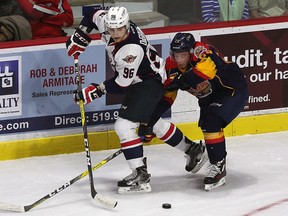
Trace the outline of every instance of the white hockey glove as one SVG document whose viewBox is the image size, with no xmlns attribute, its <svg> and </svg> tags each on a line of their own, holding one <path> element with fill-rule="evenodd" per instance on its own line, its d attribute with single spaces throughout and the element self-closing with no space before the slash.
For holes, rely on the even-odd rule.
<svg viewBox="0 0 288 216">
<path fill-rule="evenodd" d="M 212 93 L 212 88 L 210 82 L 207 80 L 204 81 L 198 84 L 197 85 L 196 89 L 191 87 L 191 88 L 186 91 L 197 97 L 198 98 L 203 98 L 207 96 Z"/>
<path fill-rule="evenodd" d="M 90 83 L 92 84 L 87 87 L 83 88 L 82 91 L 74 91 L 73 95 L 74 99 L 74 100 L 77 104 L 80 100 L 83 100 L 84 104 L 88 104 L 89 103 L 97 98 L 99 98 L 104 94 L 106 93 L 105 87 L 104 83 L 99 84 L 101 85 L 94 83 Z"/>
<path fill-rule="evenodd" d="M 90 44 L 91 40 L 91 38 L 79 28 L 77 28 L 67 41 L 66 44 L 67 51 L 69 56 L 78 56 L 85 51 L 86 47 Z"/>
</svg>

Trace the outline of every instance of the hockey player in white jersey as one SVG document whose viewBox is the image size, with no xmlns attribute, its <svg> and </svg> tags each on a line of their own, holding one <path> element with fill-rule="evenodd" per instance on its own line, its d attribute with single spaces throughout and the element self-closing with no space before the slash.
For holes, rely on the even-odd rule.
<svg viewBox="0 0 288 216">
<path fill-rule="evenodd" d="M 163 84 L 167 78 L 164 60 L 157 53 L 155 49 L 151 46 L 143 32 L 133 22 L 129 20 L 129 15 L 125 7 L 111 7 L 108 11 L 102 10 L 93 11 L 83 17 L 80 25 L 66 43 L 69 56 L 77 56 L 84 52 L 86 47 L 90 44 L 91 38 L 87 35 L 94 29 L 98 30 L 101 34 L 101 38 L 106 44 L 106 50 L 109 57 L 110 63 L 115 73 L 114 77 L 99 84 L 93 83 L 79 91 L 75 92 L 74 97 L 76 101 L 82 100 L 87 104 L 106 93 L 126 94 L 119 111 L 119 116 L 115 123 L 115 131 L 119 137 L 122 150 L 131 170 L 133 172 L 122 180 L 118 182 L 118 192 L 121 194 L 135 192 L 151 192 L 150 179 L 150 175 L 147 170 L 146 158 L 143 155 L 143 143 L 136 130 L 140 123 L 144 124 L 148 122 L 156 106 L 163 95 Z M 189 164 L 197 159 L 202 153 L 202 145 L 195 143 L 191 141 L 187 143 L 181 131 L 175 127 L 173 132 L 169 131 L 169 137 L 164 141 L 171 140 L 168 144 L 185 152 L 188 149 L 196 149 L 189 151 Z M 168 133 L 169 127 L 163 127 L 163 130 L 159 132 L 162 136 Z"/>
</svg>

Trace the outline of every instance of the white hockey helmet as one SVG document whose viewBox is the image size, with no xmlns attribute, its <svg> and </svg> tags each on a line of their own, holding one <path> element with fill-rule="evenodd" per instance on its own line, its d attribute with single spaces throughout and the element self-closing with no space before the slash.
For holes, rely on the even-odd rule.
<svg viewBox="0 0 288 216">
<path fill-rule="evenodd" d="M 111 7 L 106 15 L 105 20 L 106 27 L 111 28 L 119 28 L 125 26 L 126 26 L 127 29 L 129 29 L 129 24 L 130 26 L 129 19 L 129 15 L 127 9 L 124 7 Z"/>
</svg>

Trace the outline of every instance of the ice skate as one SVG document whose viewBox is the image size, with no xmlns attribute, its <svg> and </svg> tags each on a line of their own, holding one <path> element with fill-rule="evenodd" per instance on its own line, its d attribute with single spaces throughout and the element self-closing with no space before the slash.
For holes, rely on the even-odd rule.
<svg viewBox="0 0 288 216">
<path fill-rule="evenodd" d="M 144 165 L 133 170 L 132 174 L 129 175 L 122 180 L 118 182 L 118 193 L 121 194 L 136 193 L 151 192 L 151 187 L 149 183 L 150 181 L 150 176 L 151 176 L 147 171 L 146 158 L 143 159 Z"/>
<path fill-rule="evenodd" d="M 208 171 L 207 175 L 204 179 L 205 190 L 208 191 L 209 191 L 212 189 L 216 188 L 225 184 L 226 168 L 226 163 L 224 158 L 223 160 L 218 162 L 215 164 L 210 164 L 209 168 L 208 166 Z"/>
<path fill-rule="evenodd" d="M 196 143 L 192 141 L 185 137 L 185 142 L 191 144 L 191 145 L 187 151 L 185 152 L 187 156 L 187 160 L 186 165 L 185 167 L 186 171 L 194 173 L 198 172 L 206 162 L 208 160 L 208 156 L 206 150 L 205 145 L 204 145 L 201 140 L 200 143 Z"/>
</svg>

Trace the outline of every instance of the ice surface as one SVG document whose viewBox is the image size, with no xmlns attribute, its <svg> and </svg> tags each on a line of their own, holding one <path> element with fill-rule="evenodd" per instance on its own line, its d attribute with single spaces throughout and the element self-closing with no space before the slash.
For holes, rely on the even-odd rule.
<svg viewBox="0 0 288 216">
<path fill-rule="evenodd" d="M 93 216 L 97 215 L 106 216 L 151 216 L 155 215 L 164 216 L 244 216 L 277 216 L 288 215 L 288 188 L 286 184 L 288 180 L 288 131 L 255 135 L 249 135 L 227 138 L 227 172 L 226 185 L 208 192 L 203 190 L 203 180 L 206 170 L 204 166 L 197 174 L 187 173 L 184 168 L 185 160 L 183 153 L 166 145 L 145 146 L 144 150 L 148 160 L 148 171 L 152 174 L 151 181 L 152 192 L 144 194 L 124 195 L 117 194 L 117 181 L 131 173 L 122 154 L 93 172 L 95 188 L 102 195 L 112 197 L 118 200 L 118 205 L 115 209 L 109 210 L 104 208 L 91 198 L 88 176 L 84 178 L 32 209 L 28 213 L 5 212 L 0 210 L 0 215 L 15 215 L 24 214 L 28 216 Z M 23 206 L 32 204 L 39 199 L 52 192 L 87 169 L 85 152 L 72 154 L 30 158 L 0 162 L 0 202 L 4 202 Z M 118 150 L 108 150 L 91 153 L 92 163 L 95 164 Z M 172 209 L 163 209 L 162 204 L 167 202 L 172 205 Z"/>
</svg>

